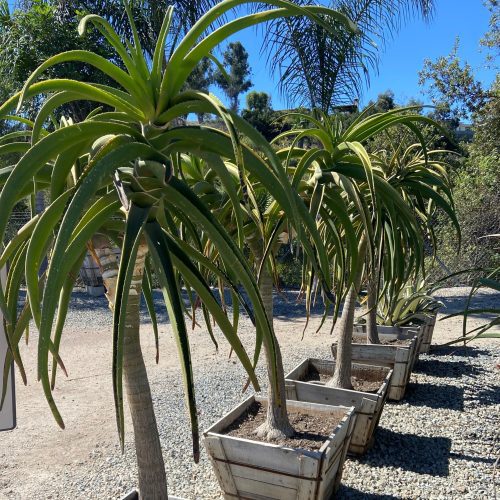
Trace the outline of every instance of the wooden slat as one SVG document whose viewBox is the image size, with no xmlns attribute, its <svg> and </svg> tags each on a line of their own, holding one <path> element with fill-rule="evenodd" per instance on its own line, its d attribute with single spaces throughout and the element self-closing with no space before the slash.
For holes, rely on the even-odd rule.
<svg viewBox="0 0 500 500">
<path fill-rule="evenodd" d="M 301 476 L 312 477 L 318 477 L 320 474 L 319 468 L 321 462 L 304 455 L 300 457 L 300 466 L 299 468 Z M 300 481 L 297 490 L 297 499 L 304 500 L 314 500 L 316 491 L 318 487 L 317 481 Z"/>
<path fill-rule="evenodd" d="M 377 400 L 377 395 L 369 393 L 362 393 L 358 391 L 334 388 L 322 385 L 312 384 L 307 382 L 293 381 L 296 387 L 297 399 L 300 401 L 306 401 L 314 403 L 333 405 L 353 406 L 357 409 L 361 408 L 363 396 L 373 400 Z"/>
<path fill-rule="evenodd" d="M 244 498 L 257 499 L 262 499 L 285 500 L 295 499 L 299 500 L 297 497 L 297 490 L 288 488 L 270 483 L 265 483 L 244 477 L 235 477 L 235 482 L 238 484 L 240 496 Z"/>
<path fill-rule="evenodd" d="M 230 464 L 230 469 L 237 483 L 239 478 L 244 478 L 266 484 L 271 484 L 278 487 L 281 487 L 296 491 L 300 480 L 299 478 L 285 475 L 280 475 L 275 473 L 252 468 L 236 464 Z M 245 488 L 238 484 L 240 491 Z M 260 491 L 256 491 L 257 493 L 261 493 Z M 314 482 L 313 480 L 308 482 Z"/>
<path fill-rule="evenodd" d="M 216 475 L 222 490 L 225 494 L 234 495 L 238 495 L 238 491 L 234 481 L 230 465 L 224 462 L 215 459 L 225 460 L 226 462 L 227 458 L 221 439 L 215 436 L 208 436 L 204 438 L 204 443 L 208 454 L 211 459 Z"/>
<path fill-rule="evenodd" d="M 289 378 L 295 380 L 299 380 L 303 379 L 309 368 L 309 360 L 310 359 L 306 358 L 293 369 L 289 374 L 290 376 L 286 378 Z"/>
</svg>

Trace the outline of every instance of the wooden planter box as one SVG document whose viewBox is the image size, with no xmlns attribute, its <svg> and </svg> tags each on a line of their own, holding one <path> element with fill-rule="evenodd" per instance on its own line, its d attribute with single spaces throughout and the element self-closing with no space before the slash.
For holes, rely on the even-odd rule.
<svg viewBox="0 0 500 500">
<path fill-rule="evenodd" d="M 340 485 L 341 475 L 355 420 L 354 408 L 339 407 L 295 401 L 287 401 L 288 411 L 299 411 L 306 414 L 316 413 L 330 414 L 337 411 L 343 417 L 341 422 L 334 430 L 318 451 L 314 451 L 283 446 L 225 435 L 224 430 L 248 409 L 255 400 L 266 405 L 267 399 L 253 395 L 240 404 L 204 433 L 204 444 L 211 460 L 225 499 L 274 499 L 319 500 L 331 498 Z"/>
<path fill-rule="evenodd" d="M 430 349 L 431 344 L 434 330 L 436 322 L 437 315 L 433 315 L 424 326 L 423 329 L 422 341 L 421 343 L 419 353 L 428 353 Z"/>
<path fill-rule="evenodd" d="M 320 373 L 333 376 L 335 365 L 334 360 L 328 360 L 309 358 L 303 361 L 286 376 L 286 383 L 287 399 L 330 405 L 355 406 L 356 420 L 348 452 L 354 454 L 363 454 L 373 445 L 374 433 L 380 419 L 384 404 L 387 398 L 392 376 L 392 369 L 383 367 L 369 367 L 383 372 L 385 377 L 377 393 L 372 393 L 329 387 L 320 382 L 303 382 L 306 375 L 312 367 Z M 363 365 L 353 365 L 354 373 L 368 369 Z"/>
<path fill-rule="evenodd" d="M 418 344 L 418 339 L 416 335 L 409 342 L 408 346 L 394 345 L 388 345 L 357 343 L 352 343 L 352 361 L 356 363 L 391 368 L 393 371 L 388 392 L 388 397 L 390 400 L 399 401 L 403 398 L 410 378 L 415 358 L 415 354 Z M 336 359 L 337 349 L 337 344 L 332 344 L 332 355 Z"/>
<path fill-rule="evenodd" d="M 406 327 L 401 327 L 377 325 L 377 329 L 380 341 L 405 340 L 410 340 L 417 336 L 417 345 L 415 350 L 411 359 L 410 374 L 413 369 L 414 365 L 418 360 L 420 349 L 424 336 L 424 329 L 425 325 Z M 355 324 L 353 331 L 353 341 L 360 343 L 366 343 L 366 324 Z"/>
</svg>

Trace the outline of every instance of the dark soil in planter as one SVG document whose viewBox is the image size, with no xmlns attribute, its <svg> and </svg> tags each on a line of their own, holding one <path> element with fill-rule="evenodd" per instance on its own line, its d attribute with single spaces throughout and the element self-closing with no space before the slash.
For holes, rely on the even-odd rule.
<svg viewBox="0 0 500 500">
<path fill-rule="evenodd" d="M 387 340 L 381 339 L 379 345 L 388 345 L 407 346 L 411 343 L 411 339 L 401 339 Z M 353 341 L 356 343 L 368 344 L 367 339 L 365 335 L 361 336 L 353 336 Z"/>
<path fill-rule="evenodd" d="M 380 343 L 383 345 L 390 345 L 405 346 L 409 346 L 411 342 L 411 339 L 398 339 L 396 340 L 382 340 Z"/>
<path fill-rule="evenodd" d="M 385 378 L 385 374 L 379 371 L 363 370 L 356 370 L 352 370 L 351 383 L 354 390 L 362 392 L 376 393 L 380 388 L 381 385 Z M 319 372 L 314 366 L 310 365 L 308 371 L 302 381 L 307 382 L 318 382 L 326 384 L 332 377 L 332 375 Z"/>
<path fill-rule="evenodd" d="M 314 415 L 296 412 L 289 409 L 289 419 L 292 426 L 295 430 L 295 436 L 282 440 L 274 441 L 271 443 L 296 448 L 302 448 L 313 451 L 320 449 L 323 444 L 329 437 L 337 426 L 341 421 L 344 415 L 332 414 L 320 414 Z M 222 432 L 230 436 L 264 442 L 268 442 L 256 436 L 255 431 L 266 419 L 267 406 L 255 401 L 242 415 Z"/>
</svg>

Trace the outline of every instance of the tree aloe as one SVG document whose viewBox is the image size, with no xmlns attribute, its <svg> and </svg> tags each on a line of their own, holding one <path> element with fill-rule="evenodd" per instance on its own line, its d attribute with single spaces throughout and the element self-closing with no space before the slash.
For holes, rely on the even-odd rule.
<svg viewBox="0 0 500 500">
<path fill-rule="evenodd" d="M 350 362 L 350 350 L 355 303 L 362 281 L 365 261 L 369 270 L 379 269 L 382 264 L 387 264 L 384 287 L 403 281 L 422 266 L 424 253 L 423 235 L 414 210 L 430 199 L 438 197 L 441 204 L 442 197 L 432 189 L 436 185 L 440 186 L 441 180 L 432 175 L 425 163 L 415 170 L 418 180 L 407 182 L 416 192 L 414 196 L 418 201 L 418 207 L 410 206 L 398 189 L 398 182 L 385 175 L 374 155 L 369 154 L 364 145 L 369 139 L 396 126 L 406 127 L 420 139 L 419 124 L 434 124 L 429 118 L 413 113 L 411 109 L 401 109 L 369 116 L 362 114 L 344 130 L 338 118 L 319 114 L 319 119 L 307 118 L 313 125 L 309 129 L 289 131 L 283 135 L 294 135 L 294 142 L 284 153 L 290 158 L 300 158 L 300 170 L 312 169 L 315 173 L 312 181 L 315 193 L 318 217 L 322 222 L 324 234 L 333 237 L 332 230 L 336 227 L 332 222 L 340 217 L 352 221 L 354 231 L 334 235 L 342 239 L 350 249 L 350 254 L 356 256 L 356 264 L 346 287 L 344 307 L 338 329 L 339 352 L 334 376 L 330 384 L 351 389 Z M 306 151 L 296 147 L 299 140 L 306 136 L 312 137 L 317 145 Z M 342 256 L 333 254 L 332 258 L 337 259 Z M 421 146 L 425 152 L 425 145 L 422 141 Z"/>
<path fill-rule="evenodd" d="M 105 19 L 89 14 L 80 21 L 80 33 L 94 26 L 116 52 L 121 64 L 116 65 L 91 52 L 76 49 L 47 59 L 27 80 L 22 90 L 0 106 L 0 118 L 9 120 L 12 110 L 20 114 L 27 99 L 46 96 L 43 104 L 26 134 L 27 142 L 10 135 L 0 153 L 19 152 L 20 160 L 0 172 L 1 192 L 0 234 L 4 232 L 15 202 L 45 187 L 49 193 L 49 204 L 44 212 L 31 220 L 2 251 L 0 266 L 10 261 L 9 279 L 5 290 L 0 288 L 0 305 L 5 316 L 10 349 L 4 367 L 14 358 L 24 378 L 24 368 L 17 346 L 32 317 L 38 329 L 38 376 L 55 419 L 61 427 L 65 426 L 52 395 L 56 369 L 50 374 L 50 359 L 64 368 L 58 351 L 74 278 L 88 247 L 102 267 L 113 318 L 113 350 L 112 375 L 118 432 L 123 447 L 124 440 L 123 377 L 125 381 L 136 440 L 140 493 L 145 498 L 167 498 L 166 481 L 150 391 L 139 342 L 139 298 L 143 293 L 154 319 L 151 297 L 151 270 L 159 279 L 182 363 L 185 389 L 192 428 L 195 459 L 198 454 L 198 426 L 189 343 L 181 294 L 182 283 L 197 293 L 207 314 L 211 314 L 249 374 L 251 380 L 258 389 L 254 368 L 262 342 L 269 357 L 270 385 L 277 390 L 274 404 L 287 416 L 277 344 L 253 273 L 241 250 L 245 232 L 238 215 L 236 243 L 182 177 L 181 154 L 192 154 L 207 160 L 224 186 L 229 186 L 223 160 L 230 160 L 238 170 L 239 188 L 244 192 L 249 172 L 272 194 L 299 234 L 307 230 L 313 246 L 316 236 L 319 263 L 314 262 L 317 273 L 325 282 L 329 267 L 313 224 L 294 193 L 286 175 L 266 141 L 241 119 L 224 108 L 214 96 L 183 88 L 191 72 L 213 48 L 240 29 L 283 16 L 305 15 L 328 30 L 336 22 L 355 29 L 343 15 L 319 6 L 300 7 L 282 0 L 268 0 L 275 8 L 233 19 L 214 30 L 210 27 L 229 11 L 248 1 L 224 0 L 203 15 L 165 58 L 165 47 L 172 19 L 172 9 L 168 8 L 152 58 L 145 58 L 128 4 L 124 4 L 130 23 L 132 39 L 124 43 Z M 251 313 L 258 332 L 255 358 L 252 363 L 237 337 L 236 321 L 231 322 L 207 285 L 206 270 L 226 284 L 237 298 L 241 284 L 249 297 L 239 299 Z M 91 65 L 116 82 L 118 88 L 66 79 L 37 80 L 51 67 L 71 60 Z M 109 112 L 98 108 L 79 124 L 63 119 L 61 126 L 48 134 L 42 129 L 49 116 L 63 104 L 83 100 L 113 108 Z M 228 134 L 208 128 L 180 126 L 180 118 L 191 112 L 216 114 L 225 122 Z M 185 234 L 198 243 L 200 231 L 218 255 L 218 266 L 213 265 L 198 244 L 185 244 Z M 27 286 L 27 300 L 19 315 L 16 307 L 22 278 Z M 239 143 L 240 134 L 245 135 L 261 156 Z M 48 270 L 39 276 L 40 264 L 46 256 L 49 261 Z M 119 258 L 110 249 L 117 244 L 122 248 Z M 238 202 L 232 205 L 237 215 L 241 209 Z M 271 421 L 271 428 L 285 424 Z"/>
</svg>

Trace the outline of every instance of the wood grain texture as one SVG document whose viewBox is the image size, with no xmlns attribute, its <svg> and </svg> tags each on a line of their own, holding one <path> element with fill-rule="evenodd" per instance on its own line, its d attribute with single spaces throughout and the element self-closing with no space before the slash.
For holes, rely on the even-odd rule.
<svg viewBox="0 0 500 500">
<path fill-rule="evenodd" d="M 204 433 L 204 443 L 212 461 L 217 478 L 226 498 L 273 499 L 319 500 L 329 498 L 338 485 L 337 475 L 342 469 L 355 415 L 355 407 L 334 406 L 296 401 L 286 401 L 289 411 L 298 411 L 308 414 L 325 414 L 338 413 L 342 418 L 341 422 L 332 432 L 319 451 L 311 451 L 233 437 L 225 435 L 221 431 L 242 414 L 254 400 L 266 405 L 266 399 L 256 396 L 251 396 L 235 408 Z"/>
</svg>

